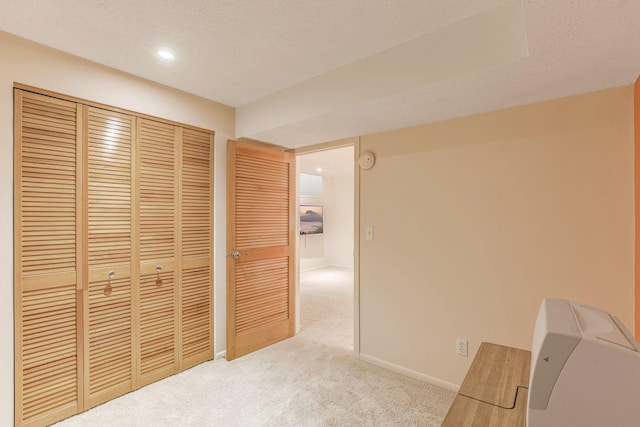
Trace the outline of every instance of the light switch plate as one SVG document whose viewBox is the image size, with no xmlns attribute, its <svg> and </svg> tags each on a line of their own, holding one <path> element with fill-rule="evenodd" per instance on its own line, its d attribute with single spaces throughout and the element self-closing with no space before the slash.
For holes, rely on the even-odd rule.
<svg viewBox="0 0 640 427">
<path fill-rule="evenodd" d="M 369 226 L 365 228 L 365 239 L 368 240 L 373 240 L 373 227 L 371 226 Z"/>
</svg>

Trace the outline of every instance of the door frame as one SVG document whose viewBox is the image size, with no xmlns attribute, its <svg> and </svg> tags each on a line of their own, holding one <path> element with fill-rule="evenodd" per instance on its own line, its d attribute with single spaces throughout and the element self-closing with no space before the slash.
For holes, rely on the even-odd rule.
<svg viewBox="0 0 640 427">
<path fill-rule="evenodd" d="M 353 218 L 354 224 L 353 247 L 354 251 L 353 270 L 353 302 L 354 306 L 353 317 L 353 354 L 355 358 L 360 359 L 360 240 L 360 169 L 357 164 L 360 153 L 360 136 L 331 142 L 312 145 L 291 150 L 296 156 L 296 166 L 298 166 L 298 156 L 322 151 L 351 146 L 353 147 L 354 197 L 354 213 Z M 299 239 L 296 239 L 294 247 L 295 261 L 295 334 L 300 333 L 300 262 Z M 296 236 L 299 236 L 299 206 L 300 202 L 299 179 L 300 172 L 298 167 L 296 173 L 296 190 L 295 194 L 296 200 Z"/>
</svg>

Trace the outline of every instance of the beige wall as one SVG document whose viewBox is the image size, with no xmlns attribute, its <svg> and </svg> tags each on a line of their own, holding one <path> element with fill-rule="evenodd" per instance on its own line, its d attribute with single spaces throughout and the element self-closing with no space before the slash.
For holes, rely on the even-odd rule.
<svg viewBox="0 0 640 427">
<path fill-rule="evenodd" d="M 328 237 L 326 249 L 327 264 L 335 266 L 348 267 L 352 268 L 354 264 L 353 251 L 354 247 L 353 243 L 354 229 L 353 225 L 354 221 L 354 180 L 353 176 L 337 176 L 328 178 L 328 183 L 331 190 L 327 201 L 326 226 Z"/>
<path fill-rule="evenodd" d="M 329 235 L 325 229 L 322 234 L 308 235 L 298 235 L 299 270 L 302 271 L 323 267 L 328 264 L 326 253 L 326 241 Z M 330 187 L 327 177 L 322 177 L 322 195 L 311 196 L 300 194 L 299 199 L 299 205 L 316 205 L 323 206 L 323 221 L 326 221 L 327 200 L 329 197 Z M 303 191 L 302 186 L 299 186 L 299 191 Z"/>
<path fill-rule="evenodd" d="M 328 266 L 353 267 L 354 263 L 353 258 L 354 187 L 353 176 L 323 177 L 323 197 L 300 196 L 300 205 L 318 205 L 323 206 L 323 217 L 324 229 L 323 234 L 313 235 L 300 235 L 298 239 L 298 252 L 300 256 L 299 269 L 303 271 Z"/>
<path fill-rule="evenodd" d="M 13 83 L 17 82 L 77 97 L 197 126 L 216 131 L 216 190 L 224 189 L 224 170 L 226 139 L 235 136 L 235 112 L 233 108 L 218 104 L 137 78 L 0 32 L 0 145 L 0 235 L 4 237 L 0 241 L 0 343 L 3 349 L 0 353 L 0 408 L 0 425 L 13 425 L 13 241 L 13 134 Z M 216 266 L 224 265 L 224 226 L 216 236 Z M 220 218 L 224 219 L 224 191 L 215 193 L 216 201 L 216 226 Z M 217 268 L 216 275 L 217 293 L 224 292 L 224 269 Z M 224 344 L 224 334 L 216 336 L 216 348 Z M 216 308 L 220 306 L 217 294 Z M 224 308 L 224 295 L 221 299 Z"/>
<path fill-rule="evenodd" d="M 360 233 L 367 226 L 375 226 L 375 240 L 360 240 L 360 348 L 362 358 L 412 374 L 459 385 L 482 340 L 529 349 L 536 312 L 543 297 L 564 298 L 603 308 L 617 315 L 632 332 L 634 327 L 634 253 L 633 90 L 632 85 L 603 91 L 375 135 L 362 137 L 360 151 L 372 150 L 378 159 L 373 169 L 360 172 Z M 455 339 L 459 336 L 469 339 L 469 358 L 455 356 Z"/>
</svg>

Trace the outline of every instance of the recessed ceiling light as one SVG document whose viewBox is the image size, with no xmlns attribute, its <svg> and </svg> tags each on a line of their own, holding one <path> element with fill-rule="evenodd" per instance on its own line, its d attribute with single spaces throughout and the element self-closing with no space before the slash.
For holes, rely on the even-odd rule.
<svg viewBox="0 0 640 427">
<path fill-rule="evenodd" d="M 175 56 L 174 55 L 173 53 L 165 49 L 159 49 L 157 52 L 158 56 L 159 56 L 164 59 L 169 60 L 173 60 Z"/>
<path fill-rule="evenodd" d="M 318 172 L 322 172 L 322 168 L 320 167 L 319 167 L 315 170 Z"/>
</svg>

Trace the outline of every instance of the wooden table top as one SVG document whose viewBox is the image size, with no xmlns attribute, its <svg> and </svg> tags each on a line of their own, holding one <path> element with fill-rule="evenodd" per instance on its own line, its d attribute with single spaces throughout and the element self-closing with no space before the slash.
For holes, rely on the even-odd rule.
<svg viewBox="0 0 640 427">
<path fill-rule="evenodd" d="M 508 409 L 503 408 L 461 395 L 457 395 L 441 427 L 525 427 L 526 423 L 526 411 L 528 390 L 519 387 L 514 409 Z"/>
<path fill-rule="evenodd" d="M 459 394 L 505 408 L 513 408 L 515 404 L 516 391 L 517 387 L 528 388 L 531 356 L 530 351 L 483 342 L 480 347 L 464 380 L 458 392 Z"/>
<path fill-rule="evenodd" d="M 516 427 L 525 426 L 531 353 L 528 351 L 490 343 L 482 343 L 451 407 L 442 425 L 444 427 Z"/>
</svg>

